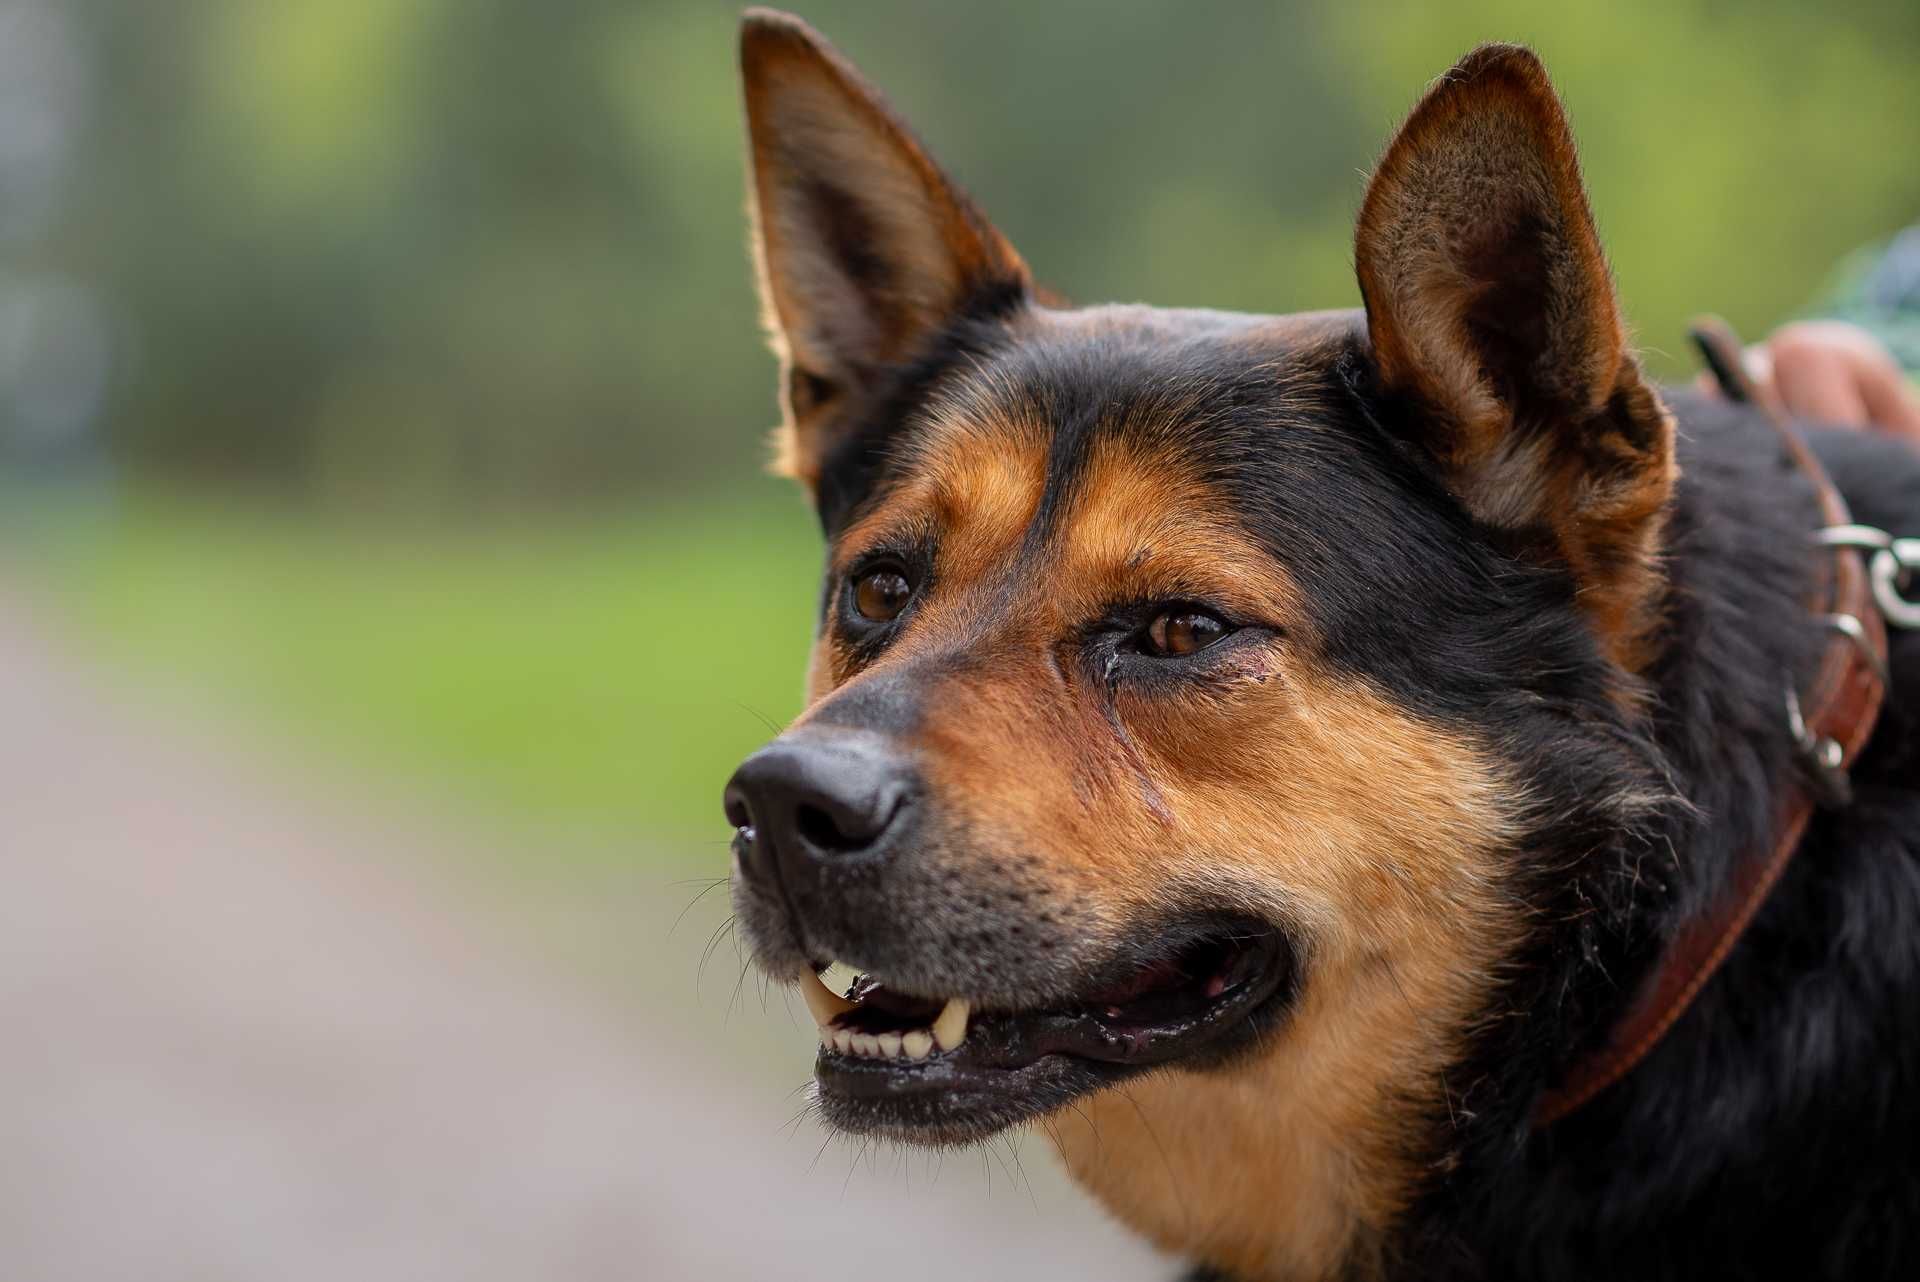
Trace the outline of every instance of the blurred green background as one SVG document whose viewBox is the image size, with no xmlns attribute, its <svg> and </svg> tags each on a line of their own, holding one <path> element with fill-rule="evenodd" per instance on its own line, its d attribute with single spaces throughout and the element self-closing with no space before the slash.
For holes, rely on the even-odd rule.
<svg viewBox="0 0 1920 1282">
<path fill-rule="evenodd" d="M 64 609 L 77 638 L 135 672 L 186 686 L 347 767 L 454 791 L 482 813 L 645 839 L 671 862 L 718 863 L 718 792 L 734 760 L 796 712 L 817 576 L 817 533 L 798 496 L 759 471 L 775 401 L 745 261 L 733 5 L 674 0 L 0 0 L 0 495 L 8 544 Z M 861 4 L 822 0 L 804 11 L 880 84 L 1052 285 L 1069 296 L 1274 311 L 1351 305 L 1350 222 L 1371 160 L 1423 85 L 1479 40 L 1524 39 L 1542 50 L 1568 102 L 1628 310 L 1657 370 L 1680 375 L 1682 319 L 1713 308 L 1756 337 L 1803 305 L 1842 254 L 1920 217 L 1920 4 L 1642 1 L 1558 7 L 1529 3 Z"/>
</svg>

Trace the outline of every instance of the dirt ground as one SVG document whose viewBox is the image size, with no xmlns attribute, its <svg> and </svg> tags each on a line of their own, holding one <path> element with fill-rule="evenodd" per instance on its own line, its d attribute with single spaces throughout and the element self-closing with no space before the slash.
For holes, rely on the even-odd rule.
<svg viewBox="0 0 1920 1282">
<path fill-rule="evenodd" d="M 789 1089 L 805 1078 L 811 1033 L 749 983 L 735 1001 L 729 947 L 695 985 L 700 950 L 722 913 L 713 896 L 669 933 L 688 891 L 648 885 L 583 903 L 525 903 L 456 871 L 464 850 L 443 828 L 308 790 L 246 740 L 121 685 L 69 654 L 43 616 L 0 583 L 0 1278 L 15 1282 L 383 1282 L 387 1279 L 835 1279 L 901 1269 L 920 1279 L 1165 1278 L 1172 1272 L 1065 1186 L 1041 1143 L 934 1163 L 828 1145 Z"/>
</svg>

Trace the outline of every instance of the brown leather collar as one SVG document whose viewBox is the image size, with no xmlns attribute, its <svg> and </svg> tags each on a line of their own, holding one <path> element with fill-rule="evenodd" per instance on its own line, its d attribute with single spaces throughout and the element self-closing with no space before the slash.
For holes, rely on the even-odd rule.
<svg viewBox="0 0 1920 1282">
<path fill-rule="evenodd" d="M 1571 1113 L 1634 1068 L 1687 1009 L 1732 950 L 1797 848 L 1818 804 L 1844 800 L 1846 773 L 1872 733 L 1885 692 L 1887 641 L 1884 625 L 1857 546 L 1832 546 L 1831 570 L 1817 589 L 1812 611 L 1832 623 L 1835 633 L 1804 703 L 1789 692 L 1789 716 L 1808 769 L 1784 785 L 1771 847 L 1748 857 L 1706 911 L 1681 925 L 1642 984 L 1629 1009 L 1603 1042 L 1537 1101 L 1532 1124 L 1542 1128 Z M 1825 525 L 1832 531 L 1852 527 L 1847 505 L 1796 428 L 1756 394 L 1742 364 L 1740 344 L 1723 322 L 1710 318 L 1696 322 L 1691 334 L 1728 399 L 1759 404 L 1777 431 L 1787 454 L 1814 486 Z"/>
</svg>

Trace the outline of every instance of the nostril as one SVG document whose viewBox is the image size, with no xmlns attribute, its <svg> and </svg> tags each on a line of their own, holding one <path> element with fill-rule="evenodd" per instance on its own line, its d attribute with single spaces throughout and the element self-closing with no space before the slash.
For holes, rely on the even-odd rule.
<svg viewBox="0 0 1920 1282">
<path fill-rule="evenodd" d="M 877 846 L 892 826 L 907 799 L 902 789 L 884 786 L 873 793 L 857 798 L 839 798 L 824 794 L 796 802 L 792 812 L 792 828 L 803 842 L 818 853 L 849 854 Z"/>
<path fill-rule="evenodd" d="M 808 844 L 820 850 L 842 852 L 857 849 L 868 844 L 874 834 L 870 832 L 848 831 L 826 809 L 802 802 L 796 809 L 795 820 L 797 831 Z"/>
<path fill-rule="evenodd" d="M 737 789 L 729 789 L 724 799 L 724 811 L 726 822 L 736 829 L 750 827 L 754 823 L 750 807 L 741 791 Z"/>
</svg>

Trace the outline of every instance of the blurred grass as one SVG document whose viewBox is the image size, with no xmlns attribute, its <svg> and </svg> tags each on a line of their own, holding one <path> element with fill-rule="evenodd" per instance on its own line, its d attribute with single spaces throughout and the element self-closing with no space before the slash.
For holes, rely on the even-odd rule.
<svg viewBox="0 0 1920 1282">
<path fill-rule="evenodd" d="M 0 544 L 40 480 L 90 468 L 134 486 L 105 520 L 61 512 L 47 576 L 83 644 L 273 727 L 276 743 L 473 798 L 479 809 L 711 856 L 726 772 L 797 709 L 818 574 L 818 538 L 796 494 L 750 472 L 773 386 L 745 263 L 736 8 L 693 1 L 209 0 L 178 6 L 63 0 L 8 33 L 22 146 L 0 154 L 0 425 Z M 1279 311 L 1355 304 L 1350 233 L 1369 165 L 1424 85 L 1479 40 L 1526 39 L 1543 51 L 1577 125 L 1584 169 L 1637 339 L 1660 374 L 1688 376 L 1684 318 L 1717 310 L 1753 338 L 1809 301 L 1837 258 L 1920 213 L 1920 7 L 1911 0 L 1844 0 L 1838 5 L 1639 0 L 1588 8 L 1496 0 L 1102 6 L 898 5 L 813 0 L 803 8 L 884 88 L 1050 284 L 1069 296 Z M 554 516 L 580 501 L 634 506 L 621 520 Z M 248 504 L 150 488 L 164 480 L 256 496 Z M 440 523 L 432 533 L 367 520 L 370 509 Z M 475 526 L 503 508 L 530 514 L 524 527 Z M 55 325 L 63 297 L 99 323 Z"/>
<path fill-rule="evenodd" d="M 80 527 L 66 521 L 46 577 L 86 641 L 144 677 L 161 678 L 344 760 L 356 771 L 400 772 L 403 783 L 451 790 L 486 812 L 598 835 L 644 834 L 646 847 L 706 859 L 723 836 L 719 792 L 734 763 L 798 711 L 819 570 L 818 534 L 799 496 L 762 481 L 725 500 L 658 504 L 634 516 L 483 531 L 402 532 L 170 494 L 147 493 Z"/>
</svg>

